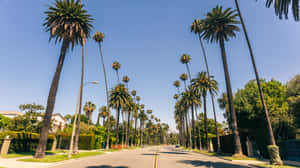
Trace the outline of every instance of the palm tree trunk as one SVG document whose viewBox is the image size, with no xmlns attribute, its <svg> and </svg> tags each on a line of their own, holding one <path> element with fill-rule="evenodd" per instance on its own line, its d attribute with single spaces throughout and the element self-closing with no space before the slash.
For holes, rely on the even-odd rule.
<svg viewBox="0 0 300 168">
<path fill-rule="evenodd" d="M 199 119 L 198 133 L 199 138 L 198 136 L 199 142 L 199 150 L 202 150 L 202 146 L 201 133 L 200 125 L 200 121 Z M 196 121 L 197 119 L 198 114 L 197 111 L 197 107 L 195 107 Z"/>
<path fill-rule="evenodd" d="M 137 118 L 135 118 L 135 124 L 134 137 L 134 143 L 136 147 L 137 145 Z"/>
<path fill-rule="evenodd" d="M 124 112 L 123 109 L 121 113 L 122 117 L 122 128 L 121 139 L 122 147 L 123 149 L 124 142 L 124 138 L 125 134 L 124 133 L 124 129 L 126 124 L 124 122 Z"/>
<path fill-rule="evenodd" d="M 237 0 L 235 0 L 236 8 L 237 8 L 240 19 L 243 29 L 244 33 L 247 43 L 249 50 L 249 51 L 251 58 L 252 63 L 256 78 L 256 80 L 258 87 L 260 95 L 260 97 L 262 102 L 264 113 L 265 111 L 266 118 L 268 125 L 269 141 L 270 145 L 276 145 L 275 139 L 274 137 L 272 128 L 271 123 L 269 118 L 269 114 L 267 108 L 264 98 L 262 87 L 261 85 L 259 76 L 253 52 L 252 47 L 250 43 L 250 42 L 244 21 L 240 10 L 239 5 Z"/>
<path fill-rule="evenodd" d="M 97 126 L 101 125 L 100 124 L 100 113 L 98 113 L 96 125 Z"/>
<path fill-rule="evenodd" d="M 103 117 L 103 128 L 105 125 L 105 117 Z"/>
<path fill-rule="evenodd" d="M 140 121 L 140 144 L 142 147 L 143 143 L 143 121 Z"/>
<path fill-rule="evenodd" d="M 227 61 L 225 47 L 224 43 L 224 39 L 221 39 L 220 41 L 220 45 L 222 58 L 224 69 L 225 78 L 226 84 L 227 94 L 229 109 L 231 116 L 232 124 L 231 122 L 232 128 L 234 141 L 235 149 L 235 155 L 242 155 L 242 151 L 239 134 L 237 125 L 237 121 L 236 114 L 233 104 L 233 97 L 231 84 L 230 80 L 230 76 L 229 74 Z"/>
<path fill-rule="evenodd" d="M 189 144 L 186 146 L 189 146 L 191 148 L 192 141 L 191 136 L 191 134 L 188 121 L 188 116 L 186 111 L 185 116 L 185 118 L 186 122 L 185 120 L 186 124 L 186 129 L 187 133 L 188 137 L 187 135 L 188 140 L 189 140 L 187 144 Z"/>
<path fill-rule="evenodd" d="M 118 107 L 117 111 L 117 115 L 116 128 L 115 132 L 116 136 L 116 144 L 120 143 L 119 142 L 119 123 L 120 111 L 120 107 Z"/>
<path fill-rule="evenodd" d="M 193 135 L 194 147 L 193 145 L 194 149 L 197 149 L 196 135 L 195 132 L 195 126 L 194 111 L 194 105 L 193 103 L 191 107 L 192 117 L 192 126 L 193 132 L 191 133 L 193 133 L 192 137 Z"/>
<path fill-rule="evenodd" d="M 185 125 L 184 122 L 185 124 L 184 120 L 184 116 L 185 115 L 181 114 L 181 120 L 182 134 L 182 142 L 185 147 L 186 147 L 186 136 L 185 129 Z"/>
<path fill-rule="evenodd" d="M 103 69 L 105 80 L 106 96 L 106 103 L 108 111 L 107 122 L 107 134 L 106 145 L 106 149 L 109 149 L 110 132 L 110 115 L 109 102 L 109 98 L 108 87 L 107 78 L 106 71 L 105 67 L 104 60 L 102 52 L 101 43 L 99 43 L 99 48 L 101 59 Z"/>
<path fill-rule="evenodd" d="M 130 127 L 130 114 L 128 111 L 128 116 L 127 125 L 126 138 L 126 145 L 129 146 L 129 141 Z"/>
<path fill-rule="evenodd" d="M 188 73 L 190 81 L 190 83 L 192 79 L 191 76 L 190 68 L 189 67 L 187 62 L 186 65 L 186 66 Z"/>
<path fill-rule="evenodd" d="M 203 101 L 204 115 L 205 132 L 206 136 L 206 149 L 209 150 L 209 143 L 208 130 L 207 115 L 207 106 L 206 99 L 206 95 L 203 94 Z"/>
<path fill-rule="evenodd" d="M 82 104 L 83 90 L 84 73 L 84 48 L 85 44 L 83 42 L 82 49 L 82 59 L 81 76 L 81 89 L 82 87 L 80 95 L 79 109 L 77 110 L 79 110 L 78 115 L 77 125 L 75 137 L 75 141 L 73 151 L 74 149 L 73 153 L 78 153 L 78 147 L 80 126 L 80 121 L 82 108 Z"/>
<path fill-rule="evenodd" d="M 59 82 L 60 77 L 62 69 L 66 54 L 67 51 L 69 46 L 68 41 L 64 40 L 61 48 L 59 60 L 56 69 L 56 71 L 52 80 L 52 81 L 48 97 L 46 111 L 43 120 L 43 124 L 40 135 L 39 143 L 36 149 L 35 158 L 43 158 L 45 155 L 46 148 L 48 136 L 48 130 L 50 129 L 51 119 L 53 111 L 55 104 L 56 96 L 58 88 Z"/>
<path fill-rule="evenodd" d="M 120 84 L 119 73 L 117 69 L 116 71 L 118 83 L 119 84 Z"/>
<path fill-rule="evenodd" d="M 210 91 L 211 98 L 213 109 L 214 116 L 215 128 L 216 133 L 217 145 L 217 152 L 221 152 L 220 144 L 220 140 L 218 130 L 218 126 L 216 116 L 215 106 L 214 97 L 213 93 Z M 203 44 L 202 39 L 200 35 L 201 34 L 197 34 L 199 35 L 199 39 L 203 54 L 205 62 L 207 72 L 208 76 L 208 80 L 210 81 L 210 76 L 211 78 L 210 74 L 207 58 L 206 52 Z"/>
<path fill-rule="evenodd" d="M 217 147 L 217 152 L 220 153 L 221 151 L 220 139 L 218 129 L 218 125 L 216 117 L 215 105 L 214 101 L 214 97 L 212 93 L 211 94 L 212 103 L 214 116 L 215 125 L 216 133 Z"/>
</svg>

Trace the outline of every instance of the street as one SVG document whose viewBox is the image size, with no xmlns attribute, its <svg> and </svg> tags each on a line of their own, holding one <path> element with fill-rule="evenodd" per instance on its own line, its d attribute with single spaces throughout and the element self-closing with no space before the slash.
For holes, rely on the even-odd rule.
<svg viewBox="0 0 300 168">
<path fill-rule="evenodd" d="M 66 162 L 56 164 L 50 168 L 194 168 L 198 167 L 205 168 L 247 168 L 247 165 L 242 165 L 211 156 L 207 156 L 202 154 L 184 151 L 183 149 L 176 148 L 172 146 L 161 146 L 157 147 L 151 147 L 143 149 L 138 149 L 125 151 L 114 152 L 103 155 L 96 156 L 74 160 L 64 161 Z"/>
</svg>

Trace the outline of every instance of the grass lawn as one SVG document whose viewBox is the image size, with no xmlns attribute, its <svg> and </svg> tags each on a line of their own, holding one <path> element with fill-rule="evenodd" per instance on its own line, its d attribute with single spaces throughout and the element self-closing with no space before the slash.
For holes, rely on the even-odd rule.
<svg viewBox="0 0 300 168">
<path fill-rule="evenodd" d="M 212 156 L 229 156 L 231 155 L 223 153 L 219 153 L 204 151 L 197 150 L 193 150 L 191 151 L 195 152 L 207 155 Z"/>
<path fill-rule="evenodd" d="M 299 166 L 295 166 L 287 165 L 279 166 L 264 164 L 258 164 L 258 166 L 261 166 L 267 168 L 300 168 Z"/>
<path fill-rule="evenodd" d="M 247 157 L 224 157 L 224 159 L 231 160 L 248 160 L 259 161 L 261 160 L 257 158 Z"/>
<path fill-rule="evenodd" d="M 16 158 L 21 157 L 32 156 L 36 153 L 32 152 L 27 152 L 25 153 L 10 153 L 6 155 L 1 155 L 0 157 L 5 158 Z M 54 151 L 48 151 L 47 150 L 46 155 L 52 155 L 56 153 L 56 151 L 52 152 Z"/>
<path fill-rule="evenodd" d="M 51 156 L 46 156 L 45 158 L 41 159 L 32 158 L 20 159 L 17 161 L 32 162 L 61 162 L 59 161 L 69 160 L 69 159 L 67 155 L 53 155 Z M 98 155 L 105 153 L 101 151 L 96 151 L 98 152 L 83 152 L 78 154 L 72 155 L 72 158 L 70 159 L 74 159 L 84 157 Z"/>
</svg>

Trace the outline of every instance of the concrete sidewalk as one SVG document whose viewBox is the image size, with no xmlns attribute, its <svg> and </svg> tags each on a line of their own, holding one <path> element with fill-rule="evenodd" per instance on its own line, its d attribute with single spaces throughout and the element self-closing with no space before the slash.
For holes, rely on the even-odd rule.
<svg viewBox="0 0 300 168">
<path fill-rule="evenodd" d="M 55 165 L 57 163 L 43 163 L 31 162 L 27 162 L 17 161 L 18 159 L 27 158 L 29 157 L 19 157 L 17 158 L 0 158 L 0 167 L 11 168 L 47 168 L 47 167 Z"/>
</svg>

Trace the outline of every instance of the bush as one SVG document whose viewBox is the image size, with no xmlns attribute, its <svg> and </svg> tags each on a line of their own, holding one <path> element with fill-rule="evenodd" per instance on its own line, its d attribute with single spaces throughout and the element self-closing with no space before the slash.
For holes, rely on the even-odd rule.
<svg viewBox="0 0 300 168">
<path fill-rule="evenodd" d="M 34 152 L 38 144 L 40 136 L 40 134 L 28 132 L 1 132 L 0 134 L 0 138 L 5 138 L 8 134 L 12 142 L 11 143 L 9 149 L 9 153 L 19 153 L 30 152 Z M 56 136 L 50 135 L 48 136 L 47 149 L 47 150 L 51 149 L 52 144 L 55 137 Z"/>
</svg>

